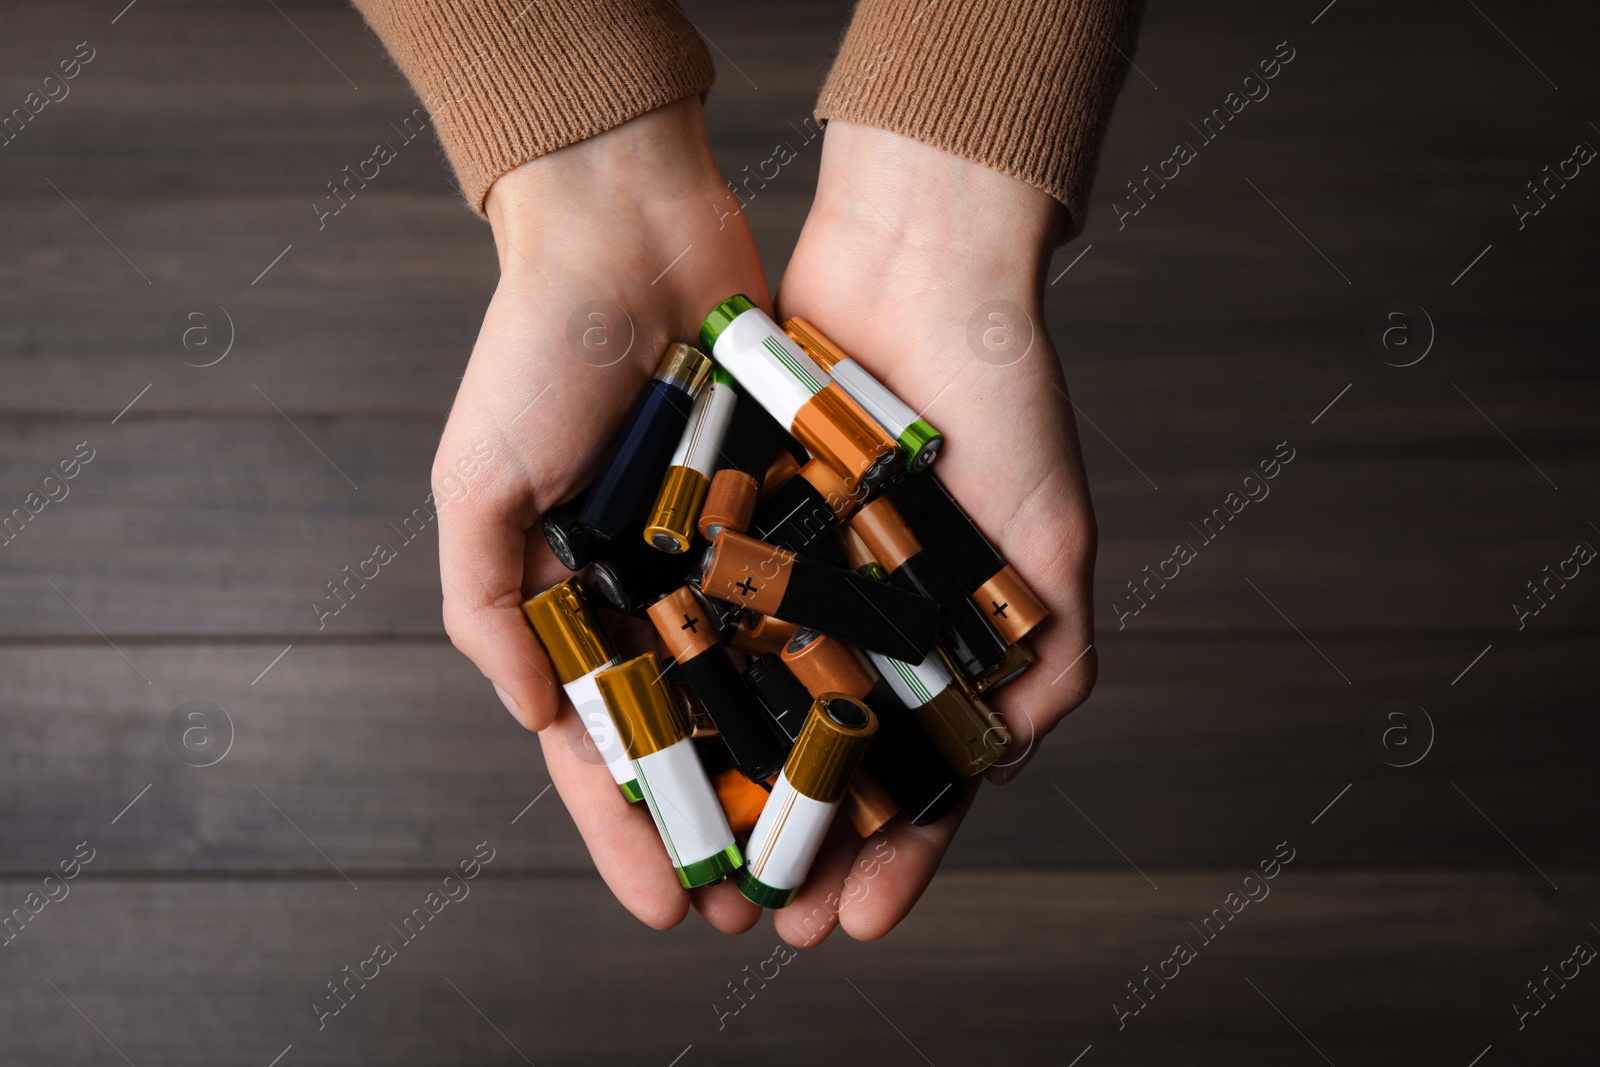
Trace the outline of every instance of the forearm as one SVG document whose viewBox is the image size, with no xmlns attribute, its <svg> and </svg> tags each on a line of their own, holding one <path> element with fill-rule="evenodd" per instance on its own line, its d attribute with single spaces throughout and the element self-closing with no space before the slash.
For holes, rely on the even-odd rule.
<svg viewBox="0 0 1600 1067">
<path fill-rule="evenodd" d="M 581 3 L 516 0 L 353 0 L 416 90 L 430 114 L 469 205 L 482 214 L 489 188 L 500 176 L 529 161 L 591 137 L 672 102 L 706 92 L 715 78 L 710 58 L 694 29 L 669 0 L 587 0 Z"/>
<path fill-rule="evenodd" d="M 1133 47 L 1143 0 L 1020 0 L 1012 4 L 963 4 L 945 0 L 861 0 L 818 102 L 817 115 L 822 120 L 839 119 L 896 133 L 1010 176 L 1044 192 L 1065 207 L 1061 237 L 1081 230 L 1095 162 Z"/>
</svg>

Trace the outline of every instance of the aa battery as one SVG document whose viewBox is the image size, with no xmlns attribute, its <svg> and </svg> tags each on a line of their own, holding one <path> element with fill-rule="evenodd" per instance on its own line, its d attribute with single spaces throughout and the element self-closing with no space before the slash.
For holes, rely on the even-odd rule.
<svg viewBox="0 0 1600 1067">
<path fill-rule="evenodd" d="M 652 379 L 641 392 L 616 439 L 616 443 L 580 512 L 572 516 L 550 515 L 544 520 L 544 531 L 554 554 L 569 570 L 579 570 L 590 563 L 608 540 L 614 539 L 644 514 L 652 495 L 660 486 L 675 445 L 684 431 L 697 395 L 710 375 L 711 363 L 704 354 L 687 344 L 675 343 L 669 345 Z"/>
<path fill-rule="evenodd" d="M 596 749 L 629 802 L 643 799 L 632 763 L 611 712 L 597 687 L 596 678 L 603 671 L 621 663 L 577 580 L 568 579 L 523 603 L 522 610 L 547 653 L 567 694 Z"/>
<path fill-rule="evenodd" d="M 833 634 L 853 644 L 912 663 L 921 663 L 938 635 L 938 608 L 929 599 L 796 554 L 725 529 L 706 553 L 701 586 L 707 595 L 801 626 Z"/>
<path fill-rule="evenodd" d="M 758 656 L 768 653 L 779 654 L 800 627 L 756 612 L 743 611 L 739 624 L 727 642 L 734 648 L 753 656 Z"/>
<path fill-rule="evenodd" d="M 700 328 L 701 341 L 780 425 L 787 427 L 814 457 L 824 459 L 851 487 L 861 481 L 874 486 L 887 477 L 898 454 L 898 445 L 845 390 L 746 296 L 735 295 L 713 309 Z"/>
<path fill-rule="evenodd" d="M 731 376 L 720 367 L 713 367 L 709 386 L 700 393 L 670 461 L 643 531 L 644 540 L 659 551 L 681 554 L 687 552 L 721 454 L 721 449 L 735 412 L 738 400 Z"/>
<path fill-rule="evenodd" d="M 1033 631 L 1048 616 L 1048 610 L 931 472 L 926 471 L 890 486 L 886 492 L 930 552 L 963 591 L 968 593 L 1008 643 L 1016 643 Z"/>
<path fill-rule="evenodd" d="M 784 321 L 782 329 L 857 402 L 900 446 L 902 460 L 907 470 L 915 473 L 928 467 L 938 455 L 943 443 L 943 435 L 850 357 L 840 350 L 807 320 L 797 316 Z"/>
<path fill-rule="evenodd" d="M 830 466 L 818 459 L 812 459 L 805 464 L 771 496 L 758 506 L 745 532 L 759 540 L 796 552 L 807 550 L 849 518 L 864 495 L 862 486 L 849 487 Z"/>
<path fill-rule="evenodd" d="M 746 682 L 758 697 L 782 735 L 791 742 L 797 740 L 815 700 L 806 688 L 783 663 L 777 654 L 765 654 L 754 660 L 745 671 Z M 866 839 L 886 825 L 900 810 L 890 795 L 865 767 L 860 767 L 853 776 L 844 804 L 845 812 L 859 836 Z"/>
<path fill-rule="evenodd" d="M 949 766 L 964 778 L 982 773 L 1004 753 L 1011 740 L 1009 732 L 1000 718 L 960 684 L 941 654 L 930 655 L 918 666 L 868 652 L 869 659 L 899 700 L 910 710 Z"/>
<path fill-rule="evenodd" d="M 723 465 L 713 474 L 707 496 L 701 510 L 698 527 L 704 538 L 713 539 L 724 527 L 746 533 L 761 493 L 765 474 L 780 436 L 787 436 L 760 404 L 747 396 L 734 408 L 731 426 L 726 433 L 721 451 Z"/>
<path fill-rule="evenodd" d="M 627 536 L 605 543 L 593 563 L 593 584 L 600 597 L 614 609 L 644 619 L 647 607 L 663 595 L 683 585 L 689 572 L 697 565 L 697 557 L 664 553 L 653 548 L 640 538 Z"/>
<path fill-rule="evenodd" d="M 929 598 L 939 605 L 940 644 L 960 672 L 970 681 L 976 682 L 1006 659 L 1007 643 L 970 596 L 956 585 L 939 563 L 929 554 L 888 497 L 879 497 L 856 514 L 849 524 L 887 574 L 891 584 Z"/>
<path fill-rule="evenodd" d="M 785 650 L 781 660 L 814 697 L 829 693 L 842 693 L 864 701 L 875 713 L 879 722 L 879 735 L 865 757 L 868 766 L 898 805 L 918 825 L 933 824 L 960 804 L 963 793 L 961 782 L 909 710 L 886 682 L 847 645 L 832 636 L 801 630 Z"/>
<path fill-rule="evenodd" d="M 676 659 L 681 677 L 706 711 L 739 770 L 753 781 L 767 781 L 783 767 L 787 745 L 780 743 L 767 716 L 717 638 L 711 614 L 703 600 L 690 587 L 682 587 L 654 603 L 647 612 L 667 652 Z"/>
<path fill-rule="evenodd" d="M 793 901 L 817 854 L 847 790 L 848 784 L 878 729 L 873 712 L 858 700 L 837 693 L 821 696 L 814 703 L 748 841 L 748 865 L 735 873 L 735 882 L 744 897 L 765 908 L 783 908 Z"/>
<path fill-rule="evenodd" d="M 649 653 L 599 673 L 595 682 L 621 724 L 640 787 L 681 884 L 688 889 L 715 883 L 743 865 L 743 859 L 712 785 L 700 761 L 678 707 L 666 685 L 656 656 Z"/>
</svg>

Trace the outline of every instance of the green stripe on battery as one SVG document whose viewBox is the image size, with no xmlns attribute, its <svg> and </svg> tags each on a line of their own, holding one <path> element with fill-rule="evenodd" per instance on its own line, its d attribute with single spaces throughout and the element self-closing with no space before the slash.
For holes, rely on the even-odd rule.
<svg viewBox="0 0 1600 1067">
<path fill-rule="evenodd" d="M 776 358 L 803 384 L 814 394 L 821 391 L 822 386 L 809 371 L 792 356 L 776 338 L 769 335 L 763 338 L 763 346 Z"/>
<path fill-rule="evenodd" d="M 912 692 L 918 699 L 918 706 L 928 703 L 932 699 L 933 695 L 923 683 L 910 666 L 900 661 L 890 659 L 890 664 Z"/>
</svg>

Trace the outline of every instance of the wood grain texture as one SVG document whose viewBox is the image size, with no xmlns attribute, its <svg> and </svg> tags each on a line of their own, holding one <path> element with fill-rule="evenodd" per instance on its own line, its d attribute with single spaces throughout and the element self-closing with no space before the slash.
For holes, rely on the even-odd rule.
<svg viewBox="0 0 1600 1067">
<path fill-rule="evenodd" d="M 1158 491 L 1108 442 L 1085 430 L 1101 533 L 1096 602 L 1102 629 L 1151 633 L 1292 633 L 1291 624 L 1309 632 L 1456 632 L 1511 637 L 1519 632 L 1513 600 L 1532 602 L 1524 585 L 1569 556 L 1578 541 L 1600 539 L 1573 502 L 1597 486 L 1594 439 L 1568 435 L 1545 461 L 1567 486 L 1555 492 L 1467 405 L 1446 398 L 1400 422 L 1355 402 L 1311 427 L 1306 412 L 1242 414 L 1222 422 L 1204 410 L 1168 418 L 1148 430 L 1139 464 Z M 96 451 L 59 502 L 46 505 L 0 551 L 0 571 L 15 609 L 0 619 L 0 634 L 81 638 L 97 628 L 109 635 L 272 634 L 291 640 L 319 633 L 318 601 L 335 604 L 326 586 L 388 543 L 399 555 L 321 631 L 341 636 L 441 634 L 434 524 L 407 542 L 400 527 L 428 498 L 427 477 L 440 424 L 433 416 L 381 419 L 285 415 L 273 409 L 277 399 L 245 382 L 228 390 L 242 417 L 31 420 L 0 426 L 0 478 L 8 517 L 84 441 Z M 1600 584 L 1582 573 L 1527 625 L 1531 633 L 1593 628 L 1600 606 Z M 1212 517 L 1285 439 L 1296 452 L 1260 499 L 1224 524 Z M 1187 565 L 1165 564 L 1181 541 L 1196 553 Z"/>
<path fill-rule="evenodd" d="M 1522 863 L 1517 848 L 1561 885 L 1560 866 L 1589 862 L 1596 852 L 1600 794 L 1591 769 L 1600 751 L 1596 680 L 1569 670 L 1582 645 L 1574 640 L 1498 644 L 1456 687 L 1449 684 L 1481 647 L 1463 641 L 1325 640 L 1320 648 L 1357 682 L 1349 687 L 1301 640 L 1109 640 L 1102 645 L 1102 681 L 1091 701 L 1060 726 L 1016 782 L 985 789 L 949 857 L 950 867 L 992 869 L 1136 865 L 1160 884 L 1172 866 L 1247 865 L 1262 841 L 1316 829 L 1308 864 Z M 515 725 L 475 670 L 447 644 L 296 644 L 274 664 L 284 645 L 122 645 L 132 665 L 94 637 L 73 647 L 17 646 L 0 649 L 0 672 L 8 681 L 8 713 L 0 759 L 0 863 L 12 873 L 50 866 L 62 848 L 86 837 L 107 840 L 96 870 L 349 873 L 448 867 L 456 842 L 482 828 L 506 831 L 505 866 L 550 871 L 584 870 L 590 861 L 555 793 L 522 814 L 549 784 L 536 739 Z M 179 707 L 192 699 L 220 704 L 233 723 L 234 745 L 214 767 L 188 767 L 170 749 L 167 730 Z M 1368 737 L 1381 705 L 1411 700 L 1429 712 L 1435 737 L 1430 744 L 1420 723 L 1390 738 L 1396 756 L 1427 754 L 1404 770 L 1382 764 Z M 1539 768 L 1537 789 L 1526 784 L 1529 767 Z M 149 784 L 129 813 L 110 823 Z"/>
<path fill-rule="evenodd" d="M 285 1064 L 667 1064 L 691 1046 L 681 1063 L 920 1063 L 1068 1062 L 1093 1045 L 1084 1062 L 1241 1061 L 1364 1063 L 1468 1062 L 1492 1042 L 1498 1062 L 1581 1063 L 1592 1043 L 1593 990 L 1579 976 L 1519 1033 L 1510 1006 L 1526 982 L 1596 936 L 1583 919 L 1597 902 L 1595 877 L 1573 878 L 1560 894 L 1540 894 L 1519 873 L 1317 872 L 1298 868 L 1316 842 L 1296 834 L 1297 858 L 1208 943 L 1191 928 L 1241 886 L 1244 870 L 1169 876 L 1158 894 L 1125 874 L 956 874 L 936 882 L 910 920 L 886 941 L 862 945 L 836 937 L 780 966 L 769 926 L 737 939 L 711 933 L 696 917 L 666 935 L 623 921 L 598 880 L 495 880 L 494 864 L 408 944 L 389 927 L 418 905 L 439 880 L 367 881 L 358 892 L 339 882 L 121 882 L 86 868 L 67 899 L 48 907 L 5 951 L 0 1037 L 11 1060 L 69 1065 L 120 1062 L 109 1042 L 135 1063 L 263 1065 L 291 1045 Z M 380 941 L 397 946 L 396 957 L 319 1030 L 312 1002 Z M 1196 946 L 1196 958 L 1119 1031 L 1114 1002 L 1136 1004 L 1125 985 L 1158 967 L 1180 941 Z M 457 844 L 463 857 L 485 836 L 496 847 L 512 835 L 489 829 Z M 742 1010 L 734 997 L 728 984 L 749 980 Z M 4 880 L 0 891 L 17 896 L 26 883 Z"/>
<path fill-rule="evenodd" d="M 1012 785 L 985 789 L 942 872 L 906 923 L 876 945 L 836 939 L 788 964 L 735 1016 L 729 988 L 774 955 L 771 927 L 725 939 L 694 919 L 665 935 L 643 929 L 609 899 L 527 735 L 442 635 L 433 525 L 409 541 L 394 527 L 424 501 L 432 452 L 497 275 L 488 229 L 460 204 L 432 132 L 416 138 L 349 207 L 320 227 L 312 204 L 417 105 L 408 87 L 345 3 L 85 2 L 13 3 L 0 12 L 0 115 L 84 39 L 97 57 L 0 155 L 0 517 L 85 440 L 97 456 L 0 554 L 0 915 L 20 906 L 80 840 L 98 851 L 70 889 L 0 947 L 0 1060 L 6 1063 L 349 1064 L 1061 1063 L 1592 1063 L 1595 978 L 1577 977 L 1520 1031 L 1511 1005 L 1580 941 L 1597 943 L 1595 645 L 1600 585 L 1585 571 L 1520 631 L 1511 601 L 1596 530 L 1595 176 L 1586 172 L 1521 229 L 1510 204 L 1593 130 L 1595 12 L 1573 0 L 1524 4 L 1151 4 L 1082 236 L 1055 255 L 1043 315 L 1067 370 L 1098 514 L 1101 685 Z M 822 149 L 802 128 L 850 4 L 696 1 L 683 10 L 710 37 L 720 73 L 706 112 L 719 164 L 734 177 L 787 141 L 798 153 L 746 211 L 775 284 L 805 216 Z M 321 1032 L 310 1004 L 466 857 L 485 839 L 498 850 L 485 875 Z M 1112 1005 L 1195 928 L 1281 840 L 1297 849 L 1294 864 L 1122 1030 Z M 1297 54 L 1272 85 L 1131 219 L 1129 190 L 1282 40 Z M 166 737 L 176 708 L 198 699 L 227 709 L 234 746 L 211 768 L 180 763 Z M 1388 367 L 1370 345 L 1371 322 L 1401 299 L 1424 307 L 1437 339 L 1417 366 Z M 1381 763 L 1368 732 L 1394 699 L 1426 707 L 1436 736 L 1414 767 Z M 1297 458 L 1212 544 L 1192 530 L 1283 440 Z M 174 317 L 204 299 L 225 308 L 234 345 L 220 364 L 177 345 Z M 311 604 L 382 539 L 400 555 L 320 632 Z M 1136 616 L 1127 589 L 1181 540 L 1199 552 Z"/>
</svg>

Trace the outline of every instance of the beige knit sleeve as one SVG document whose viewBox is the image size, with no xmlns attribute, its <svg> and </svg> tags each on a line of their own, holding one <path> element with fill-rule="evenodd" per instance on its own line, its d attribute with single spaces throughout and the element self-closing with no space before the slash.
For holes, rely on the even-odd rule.
<svg viewBox="0 0 1600 1067">
<path fill-rule="evenodd" d="M 382 0 L 353 0 L 428 108 L 467 202 L 481 214 L 489 187 L 499 176 L 528 161 L 590 137 L 674 101 L 705 92 L 715 79 L 712 61 L 696 31 L 669 0 Z"/>
<path fill-rule="evenodd" d="M 1081 229 L 1096 157 L 1133 48 L 1142 0 L 861 0 L 821 93 L 816 112 L 819 120 L 842 119 L 899 133 L 1018 178 L 1051 194 L 1069 209 L 1068 236 Z"/>
</svg>

